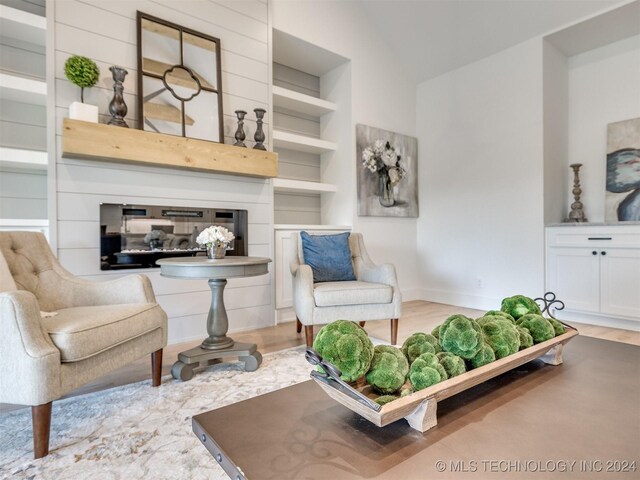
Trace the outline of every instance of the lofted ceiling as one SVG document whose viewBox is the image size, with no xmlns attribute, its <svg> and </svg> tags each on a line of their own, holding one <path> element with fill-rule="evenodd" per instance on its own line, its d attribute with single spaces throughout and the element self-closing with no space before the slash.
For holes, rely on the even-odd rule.
<svg viewBox="0 0 640 480">
<path fill-rule="evenodd" d="M 588 16 L 627 2 L 619 0 L 360 0 L 361 5 L 380 34 L 409 74 L 418 82 L 422 82 L 510 47 L 536 36 L 548 33 Z"/>
</svg>

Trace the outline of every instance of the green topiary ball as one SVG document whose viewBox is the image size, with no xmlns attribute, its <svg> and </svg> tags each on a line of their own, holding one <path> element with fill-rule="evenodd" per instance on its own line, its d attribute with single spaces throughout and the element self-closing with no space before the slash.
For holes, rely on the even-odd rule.
<svg viewBox="0 0 640 480">
<path fill-rule="evenodd" d="M 483 343 L 477 354 L 469 360 L 472 368 L 478 368 L 485 365 L 490 363 L 496 360 L 494 351 L 487 343 Z"/>
<path fill-rule="evenodd" d="M 395 347 L 386 345 L 379 345 L 374 348 L 374 353 L 370 368 L 366 376 L 367 383 L 373 386 L 376 391 L 383 394 L 390 394 L 399 390 L 405 382 L 409 369 L 409 364 L 401 350 Z"/>
<path fill-rule="evenodd" d="M 402 351 L 410 364 L 420 355 L 423 353 L 436 353 L 442 350 L 441 349 L 437 339 L 431 335 L 423 333 L 415 333 L 406 339 L 402 346 Z"/>
<path fill-rule="evenodd" d="M 441 325 L 438 325 L 432 330 L 431 335 L 435 337 L 437 339 L 439 339 L 439 332 Z"/>
<path fill-rule="evenodd" d="M 64 68 L 65 75 L 69 81 L 81 88 L 81 101 L 84 102 L 84 88 L 89 88 L 94 86 L 98 81 L 100 72 L 98 67 L 94 61 L 86 57 L 75 55 L 68 58 L 65 63 Z"/>
<path fill-rule="evenodd" d="M 528 330 L 516 324 L 516 328 L 519 334 L 520 340 L 520 344 L 519 351 L 524 349 L 532 346 L 534 342 L 532 337 Z"/>
<path fill-rule="evenodd" d="M 413 388 L 417 391 L 428 387 L 447 379 L 447 375 L 445 370 L 439 362 L 435 354 L 429 353 L 424 353 L 417 358 L 411 365 L 409 373 L 409 379 Z"/>
<path fill-rule="evenodd" d="M 373 400 L 377 403 L 382 406 L 395 400 L 400 397 L 393 395 L 383 395 Z"/>
<path fill-rule="evenodd" d="M 528 330 L 533 339 L 534 343 L 540 343 L 555 337 L 555 331 L 551 323 L 546 319 L 540 315 L 536 314 L 528 314 L 521 317 L 517 322 L 518 325 Z"/>
<path fill-rule="evenodd" d="M 541 313 L 540 308 L 533 299 L 522 295 L 517 295 L 510 297 L 508 297 L 502 300 L 501 311 L 508 313 L 516 320 L 517 320 L 524 315 L 532 313 L 540 315 Z"/>
<path fill-rule="evenodd" d="M 495 316 L 486 316 L 478 319 L 478 323 L 481 327 L 486 342 L 493 350 L 497 360 L 517 352 L 520 346 L 520 336 L 516 328 L 516 325 L 507 319 L 501 316 L 493 315 Z"/>
<path fill-rule="evenodd" d="M 504 312 L 500 310 L 491 310 L 486 312 L 484 316 L 500 316 L 508 320 L 514 324 L 516 323 L 515 319 L 508 313 Z"/>
<path fill-rule="evenodd" d="M 466 368 L 464 360 L 460 357 L 449 352 L 441 352 L 436 354 L 440 364 L 442 365 L 445 370 L 449 379 L 466 372 Z"/>
<path fill-rule="evenodd" d="M 558 320 L 550 318 L 546 318 L 553 327 L 555 332 L 555 336 L 561 335 L 565 333 L 565 327 Z"/>
<path fill-rule="evenodd" d="M 320 329 L 313 343 L 313 348 L 327 361 L 331 363 L 341 370 L 341 378 L 346 382 L 352 382 L 363 376 L 369 369 L 373 357 L 374 349 L 373 345 L 366 333 L 357 323 L 345 320 L 338 320 Z"/>
<path fill-rule="evenodd" d="M 453 353 L 465 359 L 470 359 L 474 357 L 480 349 L 483 342 L 483 335 L 480 327 L 475 320 L 459 314 L 448 317 L 440 328 L 439 337 L 440 344 L 443 350 Z"/>
</svg>

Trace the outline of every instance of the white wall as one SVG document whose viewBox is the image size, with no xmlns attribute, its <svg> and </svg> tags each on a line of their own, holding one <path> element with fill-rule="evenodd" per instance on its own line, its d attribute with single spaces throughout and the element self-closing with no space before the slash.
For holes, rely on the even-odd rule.
<svg viewBox="0 0 640 480">
<path fill-rule="evenodd" d="M 604 222 L 605 199 L 607 124 L 623 120 L 640 117 L 640 34 L 618 42 L 568 58 L 568 80 L 569 100 L 568 107 L 569 127 L 567 168 L 570 163 L 582 163 L 580 174 L 583 193 L 582 198 L 587 218 L 592 222 Z M 567 191 L 571 189 L 572 175 L 566 185 Z"/>
<path fill-rule="evenodd" d="M 255 179 L 160 168 L 154 168 L 61 158 L 61 125 L 69 104 L 79 97 L 78 89 L 67 81 L 63 72 L 64 61 L 72 54 L 88 56 L 96 61 L 102 72 L 98 85 L 85 93 L 85 102 L 99 105 L 102 122 L 108 119 L 108 104 L 113 94 L 109 65 L 124 66 L 129 72 L 124 83 L 125 97 L 129 110 L 126 120 L 133 128 L 137 117 L 136 98 L 136 9 L 144 12 L 219 38 L 222 49 L 222 74 L 225 121 L 225 143 L 232 143 L 236 125 L 234 110 L 241 109 L 251 112 L 245 124 L 248 139 L 252 139 L 255 128 L 253 108 L 269 108 L 269 81 L 268 9 L 266 1 L 210 1 L 140 0 L 121 2 L 107 2 L 100 0 L 64 0 L 53 3 L 55 19 L 55 89 L 57 162 L 56 166 L 57 238 L 58 255 L 64 266 L 74 273 L 90 279 L 103 280 L 117 275 L 99 271 L 99 206 L 100 202 L 161 205 L 239 208 L 249 210 L 249 255 L 272 257 L 273 191 L 268 180 Z M 210 294 L 206 281 L 187 281 L 162 278 L 157 270 L 141 270 L 150 277 L 159 302 L 169 315 L 169 343 L 205 337 Z M 230 331 L 267 326 L 274 322 L 272 279 L 270 275 L 229 281 L 225 297 L 230 321 Z"/>
<path fill-rule="evenodd" d="M 338 185 L 338 193 L 323 197 L 323 223 L 336 224 L 352 224 L 354 231 L 363 232 L 370 255 L 377 263 L 390 262 L 396 266 L 404 299 L 415 298 L 421 282 L 416 262 L 416 219 L 365 217 L 357 217 L 356 168 L 361 168 L 355 152 L 355 125 L 360 123 L 416 137 L 415 115 L 416 107 L 415 87 L 361 10 L 356 2 L 318 1 L 297 2 L 282 0 L 274 0 L 272 4 L 273 27 L 349 59 L 349 63 L 339 68 L 332 78 L 324 79 L 325 85 L 320 86 L 330 93 L 327 98 L 332 99 L 330 82 L 350 82 L 351 119 L 347 115 L 344 128 L 339 137 L 332 134 L 330 138 L 338 140 L 340 154 L 332 156 L 330 161 L 335 163 L 321 167 L 332 174 L 324 180 Z"/>
<path fill-rule="evenodd" d="M 417 243 L 424 284 L 423 298 L 449 304 L 487 309 L 499 307 L 500 298 L 515 294 L 535 296 L 543 294 L 544 272 L 542 106 L 542 43 L 538 40 L 531 40 L 421 84 L 417 94 L 417 124 L 420 162 L 419 166 L 421 215 L 418 221 Z"/>
</svg>

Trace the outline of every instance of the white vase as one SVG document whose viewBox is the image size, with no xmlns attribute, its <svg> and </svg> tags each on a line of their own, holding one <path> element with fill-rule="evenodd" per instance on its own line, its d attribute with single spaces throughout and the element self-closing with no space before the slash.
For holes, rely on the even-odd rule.
<svg viewBox="0 0 640 480">
<path fill-rule="evenodd" d="M 98 107 L 94 105 L 87 104 L 80 102 L 73 102 L 69 107 L 69 119 L 80 120 L 93 123 L 98 123 Z"/>
</svg>

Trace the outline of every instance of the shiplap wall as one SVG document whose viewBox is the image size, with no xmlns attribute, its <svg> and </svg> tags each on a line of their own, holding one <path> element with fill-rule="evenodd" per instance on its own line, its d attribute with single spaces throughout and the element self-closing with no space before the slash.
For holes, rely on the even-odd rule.
<svg viewBox="0 0 640 480">
<path fill-rule="evenodd" d="M 108 118 L 108 104 L 113 94 L 109 65 L 125 66 L 129 73 L 124 83 L 125 99 L 129 109 L 126 119 L 130 126 L 136 126 L 136 9 L 144 12 L 219 38 L 221 42 L 223 103 L 225 116 L 225 143 L 232 143 L 236 125 L 235 109 L 249 111 L 245 125 L 247 140 L 252 139 L 255 128 L 253 108 L 269 108 L 268 10 L 266 1 L 200 0 L 133 0 L 125 2 L 107 2 L 100 0 L 66 0 L 55 2 L 55 65 L 56 73 L 58 254 L 63 265 L 74 273 L 90 279 L 105 280 L 120 274 L 99 271 L 99 206 L 101 202 L 145 204 L 211 208 L 215 207 L 248 209 L 249 255 L 270 257 L 272 253 L 273 198 L 271 184 L 266 180 L 158 168 L 65 159 L 60 156 L 62 118 L 66 117 L 68 105 L 79 97 L 77 89 L 64 78 L 63 63 L 73 53 L 93 58 L 101 69 L 100 81 L 97 86 L 85 92 L 85 101 L 99 105 L 102 122 Z M 203 337 L 210 300 L 210 291 L 205 280 L 179 280 L 160 277 L 158 270 L 139 270 L 150 277 L 159 303 L 169 314 L 169 342 L 174 343 Z M 230 280 L 225 295 L 231 332 L 273 324 L 272 274 L 264 276 Z M 265 120 L 265 129 L 269 128 L 269 119 Z"/>
<path fill-rule="evenodd" d="M 0 219 L 47 219 L 47 185 L 46 170 L 22 168 L 18 169 L 5 167 L 0 164 Z M 0 99 L 0 146 L 19 149 L 46 151 L 46 110 L 44 106 L 28 104 L 6 99 Z M 40 80 L 45 80 L 45 47 L 2 36 L 0 30 L 0 71 L 11 75 Z M 44 15 L 44 7 L 36 2 L 1 0 L 0 4 L 39 15 Z"/>
<path fill-rule="evenodd" d="M 321 198 L 319 194 L 277 193 L 274 196 L 274 223 L 279 224 L 321 224 Z M 321 182 L 320 155 L 294 151 L 289 149 L 275 148 L 279 155 L 279 177 L 288 179 Z M 280 64 L 273 63 L 273 85 L 291 90 L 315 97 L 320 99 L 320 78 Z M 318 138 L 320 137 L 320 121 L 318 117 L 314 117 L 285 109 L 274 107 L 274 117 L 273 124 L 276 129 Z"/>
</svg>

